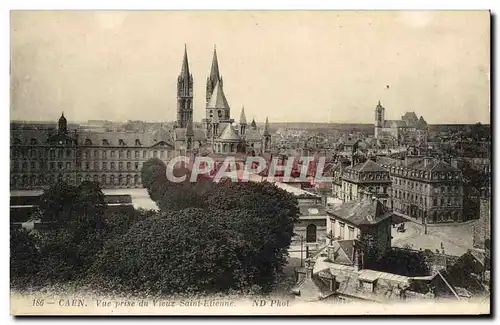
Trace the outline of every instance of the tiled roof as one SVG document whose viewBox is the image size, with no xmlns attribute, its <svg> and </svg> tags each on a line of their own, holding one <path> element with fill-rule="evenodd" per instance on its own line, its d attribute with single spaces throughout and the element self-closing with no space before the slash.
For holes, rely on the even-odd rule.
<svg viewBox="0 0 500 325">
<path fill-rule="evenodd" d="M 374 225 L 388 218 L 392 215 L 388 210 L 379 200 L 368 198 L 361 200 L 355 200 L 347 202 L 341 205 L 327 210 L 327 212 L 347 222 L 357 225 Z"/>
<path fill-rule="evenodd" d="M 197 141 L 204 141 L 206 140 L 206 136 L 205 129 L 199 128 L 195 128 L 193 129 L 194 135 L 194 140 Z M 176 128 L 175 130 L 174 128 L 175 136 L 175 140 L 178 141 L 185 141 L 186 139 L 186 133 L 187 129 L 185 128 Z"/>
<path fill-rule="evenodd" d="M 362 163 L 357 164 L 352 167 L 347 167 L 353 170 L 356 170 L 360 172 L 378 172 L 376 171 L 383 172 L 388 172 L 388 170 L 373 161 L 373 160 L 369 159 L 368 160 Z"/>
<path fill-rule="evenodd" d="M 243 141 L 234 128 L 232 124 L 228 123 L 227 125 L 219 137 L 216 141 L 229 142 L 241 142 Z"/>
<path fill-rule="evenodd" d="M 414 113 L 416 112 L 407 112 L 400 118 L 403 120 L 418 120 L 418 118 L 416 114 Z"/>
</svg>

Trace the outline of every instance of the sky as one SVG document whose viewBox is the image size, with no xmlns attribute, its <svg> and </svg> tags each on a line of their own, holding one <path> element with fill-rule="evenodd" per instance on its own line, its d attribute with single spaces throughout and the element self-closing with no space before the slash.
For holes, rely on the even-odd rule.
<svg viewBox="0 0 500 325">
<path fill-rule="evenodd" d="M 378 99 L 386 109 L 386 119 L 399 119 L 406 111 L 413 111 L 431 124 L 476 123 L 489 123 L 490 63 L 490 17 L 487 11 L 162 11 L 12 11 L 11 16 L 11 120 L 56 121 L 63 111 L 69 121 L 103 120 L 120 121 L 133 120 L 156 121 L 172 121 L 176 119 L 176 81 L 181 69 L 184 46 L 187 46 L 190 68 L 194 81 L 194 121 L 200 121 L 205 115 L 205 89 L 215 45 L 232 117 L 238 120 L 243 105 L 248 119 L 262 123 L 268 115 L 270 122 L 332 122 L 373 123 Z"/>
</svg>

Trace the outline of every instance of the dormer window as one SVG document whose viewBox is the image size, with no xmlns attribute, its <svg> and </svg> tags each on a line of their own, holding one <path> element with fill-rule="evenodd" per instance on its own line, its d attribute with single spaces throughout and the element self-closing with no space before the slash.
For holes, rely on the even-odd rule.
<svg viewBox="0 0 500 325">
<path fill-rule="evenodd" d="M 135 146 L 141 146 L 141 143 L 139 139 L 136 139 L 135 142 Z"/>
<path fill-rule="evenodd" d="M 87 145 L 92 145 L 92 141 L 89 139 L 85 139 L 84 144 Z"/>
<path fill-rule="evenodd" d="M 103 139 L 102 141 L 102 145 L 106 145 L 105 146 L 109 145 L 109 143 L 107 139 Z"/>
<path fill-rule="evenodd" d="M 119 139 L 119 145 L 124 146 L 125 146 L 125 143 L 123 139 Z"/>
</svg>

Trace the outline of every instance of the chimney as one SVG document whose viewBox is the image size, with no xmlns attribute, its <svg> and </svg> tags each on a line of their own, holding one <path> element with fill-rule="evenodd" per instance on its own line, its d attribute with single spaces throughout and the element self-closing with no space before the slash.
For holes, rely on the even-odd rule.
<svg viewBox="0 0 500 325">
<path fill-rule="evenodd" d="M 406 154 L 404 162 L 404 166 L 408 166 L 408 157 Z"/>
</svg>

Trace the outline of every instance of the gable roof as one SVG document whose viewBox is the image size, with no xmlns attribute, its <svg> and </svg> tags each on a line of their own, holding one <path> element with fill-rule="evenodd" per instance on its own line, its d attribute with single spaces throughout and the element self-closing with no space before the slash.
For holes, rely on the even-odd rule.
<svg viewBox="0 0 500 325">
<path fill-rule="evenodd" d="M 391 217 L 392 213 L 377 199 L 373 199 L 367 198 L 368 199 L 356 200 L 347 202 L 339 206 L 327 209 L 327 213 L 328 213 L 356 226 L 363 225 L 375 225 L 386 219 Z"/>
</svg>

